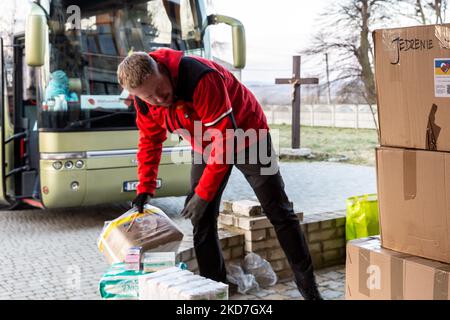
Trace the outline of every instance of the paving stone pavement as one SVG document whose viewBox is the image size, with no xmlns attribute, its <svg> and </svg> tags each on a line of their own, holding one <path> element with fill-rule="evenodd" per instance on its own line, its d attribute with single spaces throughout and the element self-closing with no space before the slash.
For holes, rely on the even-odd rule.
<svg viewBox="0 0 450 320">
<path fill-rule="evenodd" d="M 375 167 L 364 166 L 340 163 L 322 162 L 280 162 L 280 169 L 285 185 L 285 189 L 288 196 L 294 203 L 294 210 L 304 212 L 304 215 L 342 210 L 346 208 L 346 199 L 351 196 L 369 193 L 376 193 L 376 172 Z M 238 168 L 233 168 L 230 178 L 222 198 L 231 200 L 256 199 L 253 191 Z M 171 197 L 163 199 L 154 199 L 154 204 L 166 212 L 180 212 L 183 207 L 185 197 Z M 172 216 L 185 232 L 192 233 L 192 225 L 175 213 Z"/>
<path fill-rule="evenodd" d="M 96 241 L 105 221 L 113 219 L 125 211 L 125 204 L 110 205 L 81 208 L 42 210 L 0 211 L 0 299 L 99 299 L 98 282 L 108 265 L 97 249 Z M 327 211 L 344 208 L 346 196 L 368 192 L 373 192 L 375 187 L 374 168 L 330 163 L 281 163 L 281 169 L 285 180 L 287 193 L 295 203 L 296 208 L 308 213 L 313 213 L 326 207 Z M 325 298 L 340 299 L 343 295 L 343 266 L 335 268 L 317 271 L 317 277 Z M 233 295 L 234 299 L 266 299 L 299 298 L 293 283 L 286 282 L 258 293 L 254 292 L 247 295 Z M 170 197 L 163 199 L 155 199 L 155 205 L 159 206 L 177 222 L 186 234 L 192 234 L 190 222 L 180 219 L 179 214 L 185 197 Z M 223 199 L 241 199 L 253 196 L 251 189 L 237 170 L 234 170 Z"/>
<path fill-rule="evenodd" d="M 325 300 L 345 300 L 345 265 L 339 265 L 315 271 L 318 284 L 319 290 Z M 294 282 L 295 281 L 282 281 L 271 287 L 255 290 L 250 290 L 245 294 L 237 293 L 231 296 L 229 300 L 303 300 L 303 298 L 300 294 Z"/>
</svg>

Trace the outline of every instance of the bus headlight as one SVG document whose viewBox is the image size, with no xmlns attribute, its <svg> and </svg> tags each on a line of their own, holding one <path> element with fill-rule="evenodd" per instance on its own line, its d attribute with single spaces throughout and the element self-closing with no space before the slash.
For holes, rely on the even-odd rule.
<svg viewBox="0 0 450 320">
<path fill-rule="evenodd" d="M 85 163 L 81 160 L 77 160 L 75 164 L 76 168 L 82 168 L 84 164 Z"/>
<path fill-rule="evenodd" d="M 73 191 L 77 191 L 79 188 L 79 183 L 77 181 L 73 181 L 71 184 L 71 188 Z"/>
<path fill-rule="evenodd" d="M 63 167 L 61 166 L 63 166 L 61 161 L 56 161 L 52 164 L 54 168 L 54 169 L 59 170 Z"/>
<path fill-rule="evenodd" d="M 72 161 L 69 161 L 65 162 L 65 168 L 68 169 L 72 169 L 73 167 L 73 163 Z"/>
</svg>

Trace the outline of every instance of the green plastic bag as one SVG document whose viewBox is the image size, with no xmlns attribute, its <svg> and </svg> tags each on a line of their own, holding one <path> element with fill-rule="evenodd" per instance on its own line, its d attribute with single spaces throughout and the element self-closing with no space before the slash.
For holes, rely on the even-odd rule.
<svg viewBox="0 0 450 320">
<path fill-rule="evenodd" d="M 360 238 L 377 235 L 379 234 L 379 224 L 378 207 L 377 194 L 364 194 L 366 195 L 350 197 L 346 200 L 347 213 L 346 216 L 346 239 L 347 241 Z"/>
</svg>

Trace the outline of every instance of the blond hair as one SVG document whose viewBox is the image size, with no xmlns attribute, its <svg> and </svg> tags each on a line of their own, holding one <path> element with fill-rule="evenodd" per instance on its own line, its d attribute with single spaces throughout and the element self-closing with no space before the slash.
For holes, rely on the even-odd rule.
<svg viewBox="0 0 450 320">
<path fill-rule="evenodd" d="M 128 89 L 133 89 L 139 87 L 147 77 L 157 72 L 157 67 L 156 63 L 147 53 L 143 52 L 134 52 L 128 56 L 118 65 L 117 74 L 118 81 L 121 86 Z"/>
</svg>

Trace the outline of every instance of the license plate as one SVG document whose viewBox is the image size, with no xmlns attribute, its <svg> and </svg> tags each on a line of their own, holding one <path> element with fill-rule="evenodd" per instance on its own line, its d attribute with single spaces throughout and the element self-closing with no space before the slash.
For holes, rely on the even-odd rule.
<svg viewBox="0 0 450 320">
<path fill-rule="evenodd" d="M 123 183 L 123 191 L 126 192 L 136 191 L 137 190 L 137 186 L 139 182 L 140 181 L 127 181 Z M 162 179 L 157 179 L 156 182 L 156 187 L 157 189 L 161 188 L 162 181 L 160 180 Z"/>
</svg>

